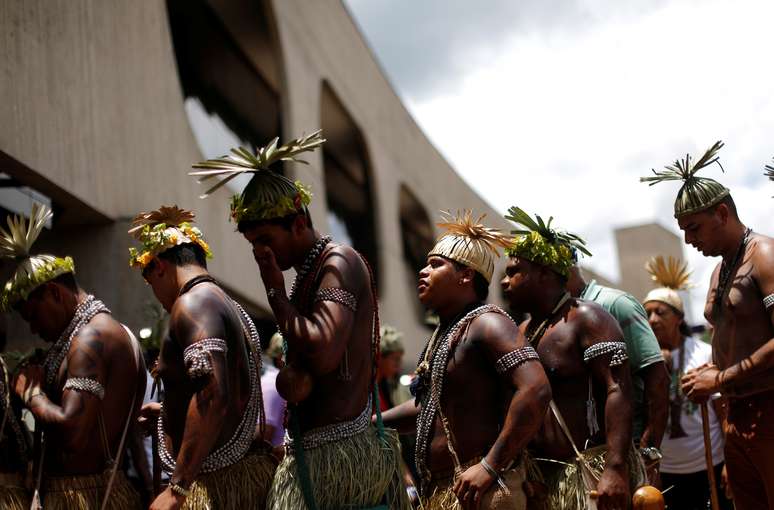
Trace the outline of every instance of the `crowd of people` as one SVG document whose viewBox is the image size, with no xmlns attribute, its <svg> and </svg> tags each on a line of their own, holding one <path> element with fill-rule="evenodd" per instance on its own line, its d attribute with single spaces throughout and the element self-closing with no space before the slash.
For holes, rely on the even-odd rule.
<svg viewBox="0 0 774 510">
<path fill-rule="evenodd" d="M 323 145 L 320 131 L 279 146 L 277 140 L 253 153 L 241 148 L 224 157 L 197 163 L 192 176 L 214 183 L 206 195 L 241 173 L 253 174 L 247 187 L 230 201 L 231 219 L 251 247 L 278 331 L 264 352 L 253 319 L 206 270 L 211 251 L 191 212 L 170 205 L 136 216 L 129 233 L 140 245 L 130 250 L 130 259 L 170 318 L 158 356 L 147 367 L 134 334 L 97 298 L 78 285 L 72 258 L 32 253 L 32 246 L 53 213 L 35 204 L 28 219 L 10 216 L 7 229 L 0 229 L 0 255 L 16 265 L 0 296 L 3 311 L 15 310 L 50 347 L 21 360 L 13 370 L 0 364 L 0 507 L 11 509 L 246 509 L 587 509 L 666 508 L 758 510 L 774 506 L 774 369 L 774 240 L 743 225 L 727 187 L 696 172 L 718 161 L 719 141 L 697 159 L 687 156 L 643 181 L 682 181 L 673 212 L 687 242 L 709 257 L 723 257 L 713 274 L 705 310 L 711 333 L 709 344 L 691 334 L 680 293 L 689 283 L 689 270 L 681 261 L 656 257 L 646 267 L 658 286 L 643 299 L 584 279 L 578 258 L 591 255 L 582 238 L 513 206 L 506 217 L 517 228 L 511 233 L 491 228 L 469 210 L 447 215 L 438 226 L 442 231 L 418 276 L 418 300 L 438 320 L 418 359 L 408 398 L 395 394 L 404 351 L 400 332 L 380 323 L 376 286 L 369 263 L 357 251 L 315 231 L 309 207 L 310 189 L 276 171 L 276 166 Z M 501 252 L 508 262 L 499 283 L 509 310 L 486 302 Z M 283 273 L 293 268 L 297 276 L 288 292 Z M 128 456 L 139 485 L 125 474 Z M 153 437 L 150 456 L 143 447 L 143 435 Z"/>
</svg>

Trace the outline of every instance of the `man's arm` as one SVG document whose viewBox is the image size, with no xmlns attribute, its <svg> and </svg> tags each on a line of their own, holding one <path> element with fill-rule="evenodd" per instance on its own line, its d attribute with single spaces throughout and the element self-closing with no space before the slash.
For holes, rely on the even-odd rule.
<svg viewBox="0 0 774 510">
<path fill-rule="evenodd" d="M 354 325 L 355 313 L 359 305 L 358 297 L 367 293 L 367 276 L 358 255 L 351 249 L 340 246 L 330 250 L 323 262 L 320 285 L 315 293 L 313 311 L 308 317 L 301 315 L 287 297 L 281 272 L 270 249 L 265 247 L 255 254 L 267 292 L 271 290 L 269 302 L 283 337 L 305 358 L 312 361 L 307 368 L 319 374 L 329 373 L 339 366 L 351 331 Z"/>
<path fill-rule="evenodd" d="M 106 367 L 101 354 L 104 350 L 104 341 L 100 331 L 88 325 L 82 328 L 74 339 L 68 352 L 65 388 L 62 394 L 61 405 L 55 404 L 42 392 L 28 400 L 27 405 L 36 420 L 48 427 L 56 429 L 62 441 L 58 446 L 67 452 L 80 452 L 85 448 L 93 435 L 97 421 L 100 403 L 103 398 L 106 381 Z M 29 377 L 33 386 L 42 387 L 43 377 L 42 367 L 30 366 L 23 370 L 20 376 Z"/>
<path fill-rule="evenodd" d="M 584 360 L 589 366 L 594 382 L 606 389 L 607 396 L 604 409 L 604 414 L 607 449 L 605 467 L 597 488 L 599 494 L 598 507 L 602 510 L 617 508 L 627 508 L 629 504 L 629 488 L 627 458 L 631 443 L 632 412 L 631 403 L 631 382 L 628 362 L 621 354 L 619 345 L 618 351 L 600 348 L 607 342 L 623 342 L 623 334 L 616 320 L 598 305 L 584 304 L 579 307 L 583 329 L 581 344 L 584 351 Z"/>
<path fill-rule="evenodd" d="M 640 448 L 651 447 L 660 448 L 668 419 L 669 402 L 668 397 L 670 380 L 663 360 L 642 368 L 639 373 L 643 379 L 645 390 L 645 397 L 647 408 L 647 422 L 639 443 Z"/>
<path fill-rule="evenodd" d="M 386 427 L 395 428 L 400 434 L 412 434 L 416 433 L 416 421 L 420 407 L 415 404 L 415 400 L 412 398 L 382 413 L 382 419 Z M 375 415 L 372 420 L 375 422 Z"/>
</svg>

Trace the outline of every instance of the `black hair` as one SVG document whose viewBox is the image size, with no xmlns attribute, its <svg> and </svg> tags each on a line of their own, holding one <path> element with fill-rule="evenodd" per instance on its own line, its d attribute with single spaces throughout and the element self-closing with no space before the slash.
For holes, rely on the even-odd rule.
<svg viewBox="0 0 774 510">
<path fill-rule="evenodd" d="M 478 300 L 484 301 L 488 298 L 489 292 L 489 283 L 486 279 L 480 272 L 473 270 L 474 274 L 473 283 L 474 291 Z M 473 269 L 449 258 L 457 271 L 461 271 L 465 269 Z"/>
<path fill-rule="evenodd" d="M 738 219 L 738 215 L 737 208 L 733 199 L 730 194 L 729 194 L 716 204 L 705 211 L 712 214 L 716 211 L 718 206 L 722 204 L 726 205 L 730 212 L 731 216 Z"/>
<path fill-rule="evenodd" d="M 78 293 L 78 286 L 77 282 L 73 273 L 69 272 L 58 276 L 51 281 L 58 283 L 63 286 L 69 290 L 74 293 Z"/>
<path fill-rule="evenodd" d="M 684 337 L 687 337 L 692 335 L 692 330 L 691 328 L 684 319 L 682 319 L 679 326 L 679 330 L 680 334 Z"/>
<path fill-rule="evenodd" d="M 158 254 L 158 257 L 167 261 L 178 267 L 190 265 L 196 265 L 205 269 L 207 268 L 206 259 L 206 254 L 202 247 L 195 243 L 186 243 L 178 245 Z M 150 267 L 150 263 L 147 267 Z"/>
<path fill-rule="evenodd" d="M 282 217 L 260 220 L 243 220 L 238 222 L 237 227 L 238 231 L 243 234 L 253 228 L 263 225 L 273 225 L 280 226 L 289 232 L 296 218 L 296 217 L 302 214 L 306 217 L 308 227 L 313 229 L 313 224 L 311 216 L 306 206 L 303 211 L 304 212 L 294 213 Z"/>
</svg>

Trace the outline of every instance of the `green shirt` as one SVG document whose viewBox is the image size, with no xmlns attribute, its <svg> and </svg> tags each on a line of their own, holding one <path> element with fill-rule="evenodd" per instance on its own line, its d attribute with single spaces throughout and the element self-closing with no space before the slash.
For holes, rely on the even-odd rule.
<svg viewBox="0 0 774 510">
<path fill-rule="evenodd" d="M 648 322 L 647 314 L 642 305 L 631 295 L 620 290 L 602 286 L 591 280 L 583 291 L 580 298 L 585 300 L 594 301 L 616 318 L 623 332 L 632 376 L 634 401 L 633 412 L 633 425 L 632 436 L 635 441 L 639 440 L 645 428 L 645 418 L 647 414 L 644 393 L 644 382 L 641 371 L 645 367 L 663 360 L 659 344 Z"/>
</svg>

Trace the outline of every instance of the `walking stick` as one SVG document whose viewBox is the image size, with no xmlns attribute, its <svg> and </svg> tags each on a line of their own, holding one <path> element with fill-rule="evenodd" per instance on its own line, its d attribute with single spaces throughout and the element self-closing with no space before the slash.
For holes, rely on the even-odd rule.
<svg viewBox="0 0 774 510">
<path fill-rule="evenodd" d="M 705 448 L 705 458 L 710 489 L 711 509 L 714 510 L 719 510 L 719 503 L 718 499 L 712 454 L 712 448 L 710 435 L 708 406 L 707 402 L 701 403 L 701 408 L 703 432 L 703 436 Z"/>
</svg>

